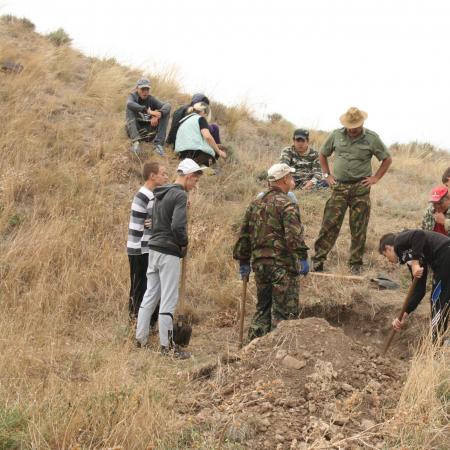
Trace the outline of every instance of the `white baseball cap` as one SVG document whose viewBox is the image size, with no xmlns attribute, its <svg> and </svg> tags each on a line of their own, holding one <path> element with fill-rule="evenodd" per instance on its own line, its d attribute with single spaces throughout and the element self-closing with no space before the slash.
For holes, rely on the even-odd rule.
<svg viewBox="0 0 450 450">
<path fill-rule="evenodd" d="M 204 166 L 199 166 L 194 160 L 187 158 L 183 160 L 182 160 L 178 166 L 177 171 L 179 171 L 186 175 L 200 171 L 202 171 L 207 168 Z"/>
<path fill-rule="evenodd" d="M 276 181 L 282 178 L 290 173 L 294 173 L 295 169 L 288 166 L 287 164 L 283 163 L 277 163 L 270 167 L 267 172 L 269 181 Z"/>
</svg>

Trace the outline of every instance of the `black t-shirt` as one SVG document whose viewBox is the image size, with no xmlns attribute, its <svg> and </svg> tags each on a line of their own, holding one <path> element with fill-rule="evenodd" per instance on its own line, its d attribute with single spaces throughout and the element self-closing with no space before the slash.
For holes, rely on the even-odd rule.
<svg viewBox="0 0 450 450">
<path fill-rule="evenodd" d="M 209 126 L 207 121 L 205 117 L 199 117 L 199 122 L 200 130 L 205 129 L 205 128 L 209 129 Z"/>
</svg>

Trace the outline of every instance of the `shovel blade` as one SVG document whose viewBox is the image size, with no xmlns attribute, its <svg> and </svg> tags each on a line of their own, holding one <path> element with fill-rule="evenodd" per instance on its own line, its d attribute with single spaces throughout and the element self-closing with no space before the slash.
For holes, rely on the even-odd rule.
<svg viewBox="0 0 450 450">
<path fill-rule="evenodd" d="M 174 343 L 182 347 L 188 347 L 192 333 L 192 327 L 188 322 L 185 316 L 180 316 L 174 321 L 173 330 L 173 339 Z"/>
</svg>

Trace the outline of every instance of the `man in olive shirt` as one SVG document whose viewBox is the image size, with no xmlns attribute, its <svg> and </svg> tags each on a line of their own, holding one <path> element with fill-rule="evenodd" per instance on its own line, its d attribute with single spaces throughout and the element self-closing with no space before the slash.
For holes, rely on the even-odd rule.
<svg viewBox="0 0 450 450">
<path fill-rule="evenodd" d="M 332 193 L 325 206 L 321 229 L 315 244 L 315 254 L 313 258 L 313 270 L 318 271 L 323 271 L 323 265 L 338 236 L 347 208 L 349 208 L 349 220 L 351 236 L 351 244 L 349 264 L 353 273 L 359 273 L 362 268 L 367 229 L 370 213 L 370 188 L 380 180 L 386 172 L 391 164 L 392 160 L 385 146 L 377 134 L 363 127 L 364 122 L 367 118 L 367 113 L 352 106 L 345 114 L 340 116 L 340 121 L 344 127 L 333 131 L 322 146 L 319 156 L 320 162 L 325 179 L 332 189 Z M 371 163 L 372 155 L 382 162 L 376 173 L 372 176 Z M 329 169 L 328 158 L 335 153 L 333 175 Z"/>
</svg>

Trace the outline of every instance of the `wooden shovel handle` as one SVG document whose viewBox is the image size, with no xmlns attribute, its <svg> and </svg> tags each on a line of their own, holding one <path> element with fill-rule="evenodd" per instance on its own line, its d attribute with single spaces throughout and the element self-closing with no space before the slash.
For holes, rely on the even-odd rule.
<svg viewBox="0 0 450 450">
<path fill-rule="evenodd" d="M 243 344 L 243 332 L 244 328 L 245 308 L 247 291 L 247 287 L 248 277 L 244 277 L 242 281 L 243 281 L 243 285 L 242 296 L 240 306 L 240 313 L 239 334 L 239 348 L 242 348 Z"/>
<path fill-rule="evenodd" d="M 414 277 L 403 303 L 402 308 L 398 316 L 398 320 L 402 321 L 403 317 L 404 313 L 405 313 L 411 297 L 413 293 L 419 279 L 415 277 Z M 383 351 L 383 355 L 385 355 L 390 346 L 393 339 L 396 333 L 395 329 L 391 329 L 389 336 L 385 344 L 384 350 Z"/>
<path fill-rule="evenodd" d="M 342 279 L 361 282 L 367 280 L 366 278 L 362 276 L 350 275 L 344 275 L 331 273 L 315 272 L 309 272 L 308 275 L 312 275 L 314 277 L 322 277 L 327 278 Z"/>
<path fill-rule="evenodd" d="M 184 254 L 186 255 L 182 258 L 181 267 L 181 277 L 179 293 L 179 309 L 181 314 L 184 314 L 185 306 L 186 281 L 187 265 L 187 254 Z"/>
</svg>

